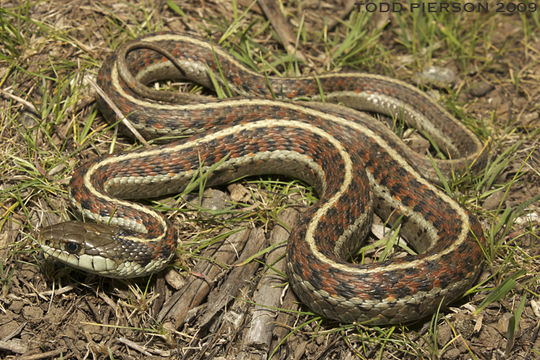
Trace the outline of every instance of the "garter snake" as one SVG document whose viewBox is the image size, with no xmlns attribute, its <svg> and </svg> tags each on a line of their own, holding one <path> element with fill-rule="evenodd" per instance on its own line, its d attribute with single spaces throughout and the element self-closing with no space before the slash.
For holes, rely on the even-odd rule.
<svg viewBox="0 0 540 360">
<path fill-rule="evenodd" d="M 486 149 L 469 130 L 421 91 L 405 83 L 382 76 L 351 72 L 292 78 L 264 76 L 247 68 L 222 49 L 198 38 L 184 35 L 156 34 L 125 44 L 105 60 L 98 74 L 98 83 L 137 129 L 148 138 L 175 135 L 187 136 L 182 141 L 89 161 L 74 171 L 70 185 L 70 199 L 83 216 L 95 223 L 69 222 L 43 228 L 38 238 L 45 253 L 73 266 L 109 277 L 130 277 L 143 276 L 162 269 L 175 254 L 176 232 L 165 216 L 130 200 L 154 197 L 182 191 L 199 169 L 206 170 L 217 164 L 208 181 L 209 186 L 225 183 L 246 175 L 275 174 L 298 178 L 314 186 L 321 200 L 305 212 L 297 228 L 292 229 L 287 249 L 287 276 L 297 296 L 316 313 L 344 322 L 366 321 L 372 324 L 404 323 L 426 316 L 460 296 L 475 280 L 481 268 L 483 236 L 481 225 L 476 218 L 428 180 L 436 178 L 433 163 L 444 173 L 465 171 L 467 166 L 482 167 L 486 158 Z M 356 264 L 349 261 L 370 229 L 373 211 L 383 219 L 401 219 L 401 232 L 419 254 L 368 264 Z M 429 136 L 449 160 L 434 160 L 412 151 L 387 127 L 359 109 L 400 118 Z M 157 81 L 186 78 L 211 89 L 215 79 L 238 97 L 223 99 L 155 90 L 145 85 Z M 102 112 L 114 123 L 115 117 L 105 101 L 97 100 Z"/>
</svg>

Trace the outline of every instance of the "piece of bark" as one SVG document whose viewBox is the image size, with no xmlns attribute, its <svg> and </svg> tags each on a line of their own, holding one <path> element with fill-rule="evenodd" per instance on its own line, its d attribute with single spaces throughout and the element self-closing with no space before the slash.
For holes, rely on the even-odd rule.
<svg viewBox="0 0 540 360">
<path fill-rule="evenodd" d="M 278 246 L 268 254 L 266 261 L 268 267 L 259 284 L 259 287 L 254 296 L 254 302 L 257 304 L 253 312 L 252 319 L 249 330 L 244 339 L 244 351 L 251 353 L 259 353 L 260 351 L 269 352 L 277 316 L 279 312 L 274 308 L 280 308 L 284 289 L 283 285 L 285 280 L 280 274 L 286 272 L 286 260 L 285 253 L 290 232 L 288 229 L 295 228 L 299 212 L 290 208 L 283 211 L 278 217 L 280 223 L 286 226 L 276 224 L 270 236 L 270 245 Z"/>
<path fill-rule="evenodd" d="M 198 320 L 198 326 L 202 327 L 209 323 L 217 312 L 224 308 L 230 301 L 234 297 L 238 295 L 238 291 L 247 280 L 253 279 L 253 275 L 260 265 L 257 261 L 252 261 L 247 264 L 233 268 L 230 272 L 225 281 L 219 288 L 212 290 L 208 298 L 208 305 L 205 314 Z M 250 235 L 237 263 L 241 263 L 263 249 L 266 239 L 263 228 L 256 228 L 250 232 Z"/>
<path fill-rule="evenodd" d="M 227 264 L 232 262 L 240 249 L 245 245 L 247 239 L 249 238 L 250 230 L 242 230 L 230 236 L 225 240 L 208 247 L 203 253 L 201 259 L 193 269 L 191 274 L 186 281 L 186 284 L 169 299 L 165 303 L 158 316 L 158 321 L 172 320 L 175 328 L 179 328 L 183 324 L 188 311 L 200 304 L 210 291 L 212 283 L 216 282 L 218 278 L 224 274 L 224 269 L 220 264 Z M 214 259 L 213 261 L 204 259 Z"/>
<path fill-rule="evenodd" d="M 298 316 L 295 312 L 280 312 L 279 313 L 274 323 L 275 323 L 272 342 L 270 346 L 270 352 L 273 352 L 276 347 L 280 347 L 274 357 L 279 359 L 288 358 L 296 358 L 291 355 L 298 352 L 302 354 L 304 353 L 298 349 L 306 346 L 306 343 L 302 337 L 297 334 L 293 337 L 289 337 L 285 343 L 280 344 L 287 335 L 292 331 L 293 331 L 294 323 Z M 292 311 L 298 310 L 300 306 L 299 302 L 294 292 L 290 289 L 286 293 L 281 306 L 283 308 Z M 288 355 L 283 355 L 284 353 Z"/>
</svg>

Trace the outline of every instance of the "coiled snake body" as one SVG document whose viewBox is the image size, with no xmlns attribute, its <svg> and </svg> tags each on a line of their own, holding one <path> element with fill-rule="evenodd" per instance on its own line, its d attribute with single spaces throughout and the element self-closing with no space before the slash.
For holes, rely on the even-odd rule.
<svg viewBox="0 0 540 360">
<path fill-rule="evenodd" d="M 71 181 L 71 200 L 84 217 L 97 223 L 68 222 L 47 227 L 40 232 L 39 239 L 45 253 L 71 265 L 111 277 L 143 276 L 161 269 L 173 258 L 177 234 L 165 216 L 143 206 L 126 200 L 160 196 L 183 190 L 198 170 L 207 170 L 217 164 L 208 181 L 208 186 L 224 183 L 245 175 L 278 174 L 298 178 L 314 186 L 321 200 L 305 212 L 300 225 L 291 231 L 287 252 L 289 281 L 298 297 L 317 313 L 343 322 L 366 321 L 371 324 L 403 323 L 421 318 L 460 296 L 474 282 L 481 267 L 483 235 L 478 220 L 425 178 L 436 178 L 433 163 L 443 172 L 464 171 L 468 165 L 482 166 L 486 152 L 473 134 L 424 94 L 413 87 L 390 78 L 360 73 L 342 73 L 290 79 L 263 76 L 242 66 L 225 51 L 195 37 L 163 34 L 150 36 L 124 45 L 105 61 L 98 75 L 98 84 L 145 137 L 188 135 L 184 141 L 90 161 L 76 170 Z M 401 231 L 419 254 L 370 264 L 355 264 L 348 261 L 370 229 L 373 208 L 382 219 L 401 220 Z M 451 160 L 433 160 L 412 151 L 391 131 L 373 118 L 348 107 L 399 117 L 428 135 Z M 230 91 L 242 97 L 218 100 L 199 96 L 152 90 L 141 84 L 167 79 L 188 78 L 208 87 L 212 86 L 210 73 Z M 111 110 L 104 101 L 99 101 L 102 111 L 114 121 Z M 310 103 L 272 99 L 309 98 Z"/>
</svg>

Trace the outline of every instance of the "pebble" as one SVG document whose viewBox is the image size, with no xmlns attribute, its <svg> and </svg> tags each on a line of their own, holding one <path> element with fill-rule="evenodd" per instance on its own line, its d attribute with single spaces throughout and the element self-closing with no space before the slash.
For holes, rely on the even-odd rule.
<svg viewBox="0 0 540 360">
<path fill-rule="evenodd" d="M 456 74 L 452 69 L 436 66 L 431 66 L 426 69 L 420 73 L 417 73 L 412 79 L 419 85 L 433 85 L 440 88 L 449 88 L 456 84 L 457 80 Z"/>
<path fill-rule="evenodd" d="M 472 84 L 469 90 L 470 94 L 475 97 L 482 97 L 494 89 L 493 85 L 485 81 L 480 81 Z"/>
</svg>

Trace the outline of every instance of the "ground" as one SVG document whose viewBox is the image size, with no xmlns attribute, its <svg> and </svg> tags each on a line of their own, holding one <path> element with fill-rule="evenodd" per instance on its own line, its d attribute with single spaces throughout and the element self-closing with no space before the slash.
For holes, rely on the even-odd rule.
<svg viewBox="0 0 540 360">
<path fill-rule="evenodd" d="M 414 1 L 393 12 L 383 10 L 387 2 L 360 2 L 282 1 L 277 13 L 264 13 L 256 2 L 110 1 L 0 1 L 0 196 L 1 202 L 0 235 L 0 357 L 5 359 L 162 358 L 185 359 L 219 358 L 340 359 L 531 359 L 540 358 L 539 202 L 540 78 L 540 13 L 534 2 L 486 2 L 486 12 L 413 8 Z M 230 50 L 243 62 L 274 75 L 291 76 L 349 70 L 377 73 L 415 84 L 423 72 L 433 68 L 439 77 L 424 88 L 490 146 L 490 164 L 479 174 L 449 183 L 454 197 L 480 218 L 486 234 L 485 265 L 477 286 L 462 299 L 429 319 L 404 326 L 371 327 L 358 324 L 342 324 L 319 318 L 297 302 L 284 277 L 264 273 L 266 263 L 279 270 L 286 229 L 313 198 L 312 190 L 289 179 L 258 177 L 188 197 L 186 203 L 174 197 L 146 204 L 174 210 L 168 213 L 184 238 L 172 267 L 164 273 L 138 280 L 114 280 L 84 273 L 45 259 L 35 240 L 40 227 L 72 218 L 67 191 L 70 176 L 81 161 L 113 152 L 129 151 L 141 146 L 109 126 L 95 106 L 96 90 L 89 85 L 107 54 L 127 40 L 154 32 L 194 33 Z M 270 308 L 254 306 L 272 297 L 277 304 Z"/>
</svg>

